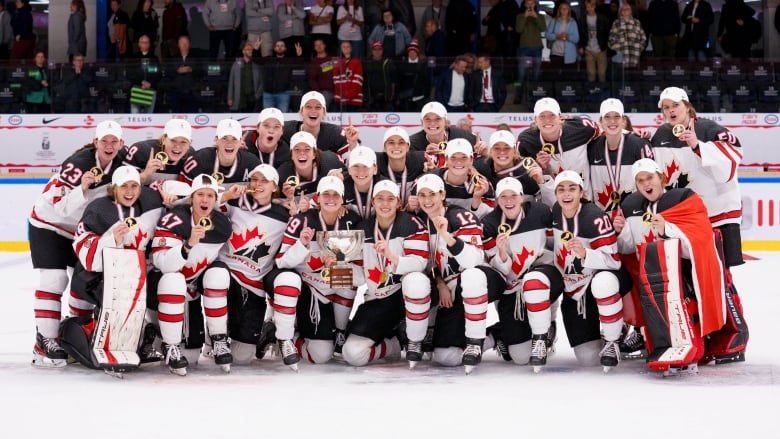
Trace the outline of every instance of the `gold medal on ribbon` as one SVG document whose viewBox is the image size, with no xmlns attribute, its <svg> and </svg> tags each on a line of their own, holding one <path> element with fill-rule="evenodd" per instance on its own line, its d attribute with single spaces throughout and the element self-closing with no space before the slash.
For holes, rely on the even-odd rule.
<svg viewBox="0 0 780 439">
<path fill-rule="evenodd" d="M 567 242 L 572 239 L 573 235 L 570 231 L 564 231 L 560 236 L 560 238 L 561 242 L 565 244 Z"/>
<path fill-rule="evenodd" d="M 128 217 L 124 219 L 124 223 L 127 225 L 130 230 L 135 230 L 138 226 L 138 220 L 134 217 Z"/>
<path fill-rule="evenodd" d="M 225 178 L 224 174 L 218 171 L 215 171 L 212 175 L 212 177 L 216 180 L 218 184 L 222 184 L 224 182 Z"/>
<path fill-rule="evenodd" d="M 209 231 L 213 229 L 213 224 L 212 220 L 208 217 L 203 217 L 199 220 L 198 224 L 203 227 L 206 231 Z"/>
<path fill-rule="evenodd" d="M 647 211 L 642 215 L 642 220 L 643 224 L 648 225 L 650 225 L 652 221 L 653 215 L 651 212 Z"/>
<path fill-rule="evenodd" d="M 524 169 L 529 170 L 530 168 L 534 166 L 535 162 L 531 157 L 526 157 L 522 159 L 521 164 Z"/>
<path fill-rule="evenodd" d="M 612 191 L 610 195 L 610 197 L 611 199 L 614 204 L 618 204 L 620 202 L 621 198 L 621 194 L 617 191 Z"/>
<path fill-rule="evenodd" d="M 379 283 L 380 285 L 385 283 L 387 280 L 387 276 L 388 278 L 387 272 L 381 272 L 379 278 Z"/>
<path fill-rule="evenodd" d="M 321 270 L 320 275 L 323 281 L 328 282 L 330 281 L 330 270 L 329 268 L 325 268 Z"/>
<path fill-rule="evenodd" d="M 154 157 L 158 160 L 164 165 L 166 165 L 169 161 L 169 156 L 166 152 L 162 151 L 160 151 L 156 153 Z"/>
<path fill-rule="evenodd" d="M 541 148 L 541 151 L 545 152 L 551 155 L 555 154 L 555 150 L 556 150 L 555 146 L 551 143 L 544 143 Z"/>
<path fill-rule="evenodd" d="M 90 169 L 90 172 L 94 175 L 96 184 L 97 183 L 99 183 L 102 179 L 104 175 L 103 171 L 100 167 L 96 166 L 95 166 Z"/>
<path fill-rule="evenodd" d="M 478 173 L 474 173 L 472 176 L 472 184 L 475 186 L 479 186 L 481 174 Z"/>
<path fill-rule="evenodd" d="M 497 230 L 499 234 L 503 234 L 510 235 L 511 233 L 511 227 L 508 223 L 503 223 L 499 225 Z"/>
<path fill-rule="evenodd" d="M 296 187 L 300 184 L 300 180 L 298 176 L 296 175 L 290 175 L 285 181 L 291 188 L 295 188 Z"/>
<path fill-rule="evenodd" d="M 685 125 L 679 124 L 675 124 L 672 129 L 672 133 L 675 137 L 679 137 L 686 129 Z"/>
<path fill-rule="evenodd" d="M 445 141 L 441 141 L 443 142 L 439 142 L 438 145 L 439 154 L 443 154 L 442 155 L 446 154 L 447 142 Z"/>
</svg>

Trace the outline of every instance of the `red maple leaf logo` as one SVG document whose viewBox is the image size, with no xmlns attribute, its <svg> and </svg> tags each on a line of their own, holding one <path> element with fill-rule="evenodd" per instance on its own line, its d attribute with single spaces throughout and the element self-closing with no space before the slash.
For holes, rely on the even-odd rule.
<svg viewBox="0 0 780 439">
<path fill-rule="evenodd" d="M 134 237 L 134 249 L 139 249 L 142 241 L 146 239 L 149 235 L 145 232 L 139 227 Z"/>
<path fill-rule="evenodd" d="M 204 258 L 197 263 L 195 267 L 191 267 L 187 265 L 183 266 L 181 270 L 182 274 L 184 275 L 185 279 L 191 279 L 197 275 L 202 271 L 208 266 L 208 260 Z"/>
<path fill-rule="evenodd" d="M 597 195 L 598 201 L 601 206 L 608 206 L 611 201 L 611 193 L 615 190 L 610 181 L 605 187 L 603 192 L 599 192 Z"/>
<path fill-rule="evenodd" d="M 229 241 L 232 249 L 235 250 L 242 248 L 253 239 L 257 238 L 261 240 L 264 234 L 260 233 L 257 226 L 253 228 L 246 230 L 246 235 L 240 234 L 242 233 L 233 232 Z"/>
<path fill-rule="evenodd" d="M 666 167 L 665 174 L 667 182 L 671 181 L 671 177 L 679 170 L 679 168 L 675 160 L 672 160 L 670 164 Z"/>
<path fill-rule="evenodd" d="M 436 265 L 439 272 L 442 272 L 442 265 L 443 265 L 442 261 L 444 254 L 440 251 L 437 249 L 435 253 L 435 256 L 434 261 Z"/>
<path fill-rule="evenodd" d="M 377 267 L 375 267 L 368 270 L 368 276 L 369 280 L 378 285 L 380 283 L 380 279 L 382 271 Z"/>
<path fill-rule="evenodd" d="M 323 267 L 325 265 L 320 257 L 310 257 L 308 261 L 307 260 L 307 264 L 311 270 L 312 271 L 316 271 Z"/>
<path fill-rule="evenodd" d="M 533 256 L 535 252 L 532 250 L 529 251 L 525 246 L 520 253 L 515 253 L 514 257 L 515 256 L 512 260 L 512 264 L 511 268 L 513 273 L 516 275 L 520 275 L 522 272 L 526 262 L 529 256 Z"/>
<path fill-rule="evenodd" d="M 558 255 L 556 259 L 556 261 L 558 265 L 561 269 L 565 268 L 567 257 L 572 253 L 563 245 L 561 245 L 559 254 Z"/>
<path fill-rule="evenodd" d="M 656 240 L 655 234 L 653 232 L 649 227 L 647 232 L 644 236 L 644 242 L 647 243 L 655 242 Z"/>
</svg>

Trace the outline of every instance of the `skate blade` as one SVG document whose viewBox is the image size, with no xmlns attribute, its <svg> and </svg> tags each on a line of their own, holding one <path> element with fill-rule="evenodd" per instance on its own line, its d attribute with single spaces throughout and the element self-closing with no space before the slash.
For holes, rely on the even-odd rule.
<svg viewBox="0 0 780 439">
<path fill-rule="evenodd" d="M 416 361 L 409 361 L 409 370 L 413 370 L 417 365 L 420 362 Z"/>
<path fill-rule="evenodd" d="M 424 352 L 422 358 L 425 361 L 431 361 L 433 353 L 431 352 Z"/>
<path fill-rule="evenodd" d="M 227 373 L 229 374 L 231 370 L 231 364 L 220 364 L 222 365 L 218 365 L 220 370 L 225 373 Z"/>
<path fill-rule="evenodd" d="M 477 365 L 464 365 L 464 371 L 466 375 L 469 375 L 475 370 L 476 366 Z"/>
<path fill-rule="evenodd" d="M 67 365 L 67 359 L 53 359 L 43 356 L 34 353 L 34 356 L 31 362 L 32 366 L 43 369 L 51 369 L 62 368 Z"/>
<path fill-rule="evenodd" d="M 698 375 L 698 365 L 694 363 L 690 365 L 678 367 L 671 367 L 667 370 L 663 371 L 663 377 L 676 377 L 683 376 Z"/>
<path fill-rule="evenodd" d="M 602 366 L 604 375 L 605 374 L 608 374 L 614 366 Z"/>
<path fill-rule="evenodd" d="M 290 369 L 297 373 L 299 372 L 299 370 L 298 363 L 295 363 L 287 365 Z"/>
<path fill-rule="evenodd" d="M 170 373 L 171 373 L 178 376 L 186 376 L 187 374 L 187 372 L 186 368 L 173 368 L 169 366 L 169 369 Z"/>
<path fill-rule="evenodd" d="M 724 357 L 715 357 L 715 364 L 717 365 L 733 363 L 738 362 L 745 362 L 745 355 L 744 351 L 732 356 Z"/>
<path fill-rule="evenodd" d="M 647 358 L 646 351 L 642 350 L 638 350 L 640 351 L 637 351 L 626 353 L 621 352 L 621 359 L 626 360 L 632 360 L 643 359 Z"/>
<path fill-rule="evenodd" d="M 124 374 L 123 372 L 119 372 L 107 369 L 103 369 L 104 373 L 109 376 L 114 377 L 112 378 L 122 379 L 124 378 Z"/>
<path fill-rule="evenodd" d="M 535 365 L 534 364 L 533 369 L 534 374 L 538 374 L 542 372 L 544 367 L 545 366 L 539 365 Z"/>
</svg>

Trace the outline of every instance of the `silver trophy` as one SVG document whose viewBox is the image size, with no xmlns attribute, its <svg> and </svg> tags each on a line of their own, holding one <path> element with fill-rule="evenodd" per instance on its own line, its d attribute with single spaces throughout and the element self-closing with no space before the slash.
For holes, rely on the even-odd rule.
<svg viewBox="0 0 780 439">
<path fill-rule="evenodd" d="M 338 230 L 336 231 L 321 231 L 316 233 L 316 239 L 321 251 L 323 258 L 332 255 L 336 257 L 337 263 L 332 267 L 323 269 L 322 274 L 323 279 L 330 282 L 332 288 L 353 288 L 353 277 L 352 268 L 346 263 L 358 258 L 361 252 L 365 237 L 363 230 Z"/>
</svg>

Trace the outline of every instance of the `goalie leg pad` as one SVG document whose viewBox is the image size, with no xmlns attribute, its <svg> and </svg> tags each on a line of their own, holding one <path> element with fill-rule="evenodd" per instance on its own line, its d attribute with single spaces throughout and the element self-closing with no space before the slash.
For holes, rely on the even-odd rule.
<svg viewBox="0 0 780 439">
<path fill-rule="evenodd" d="M 59 334 L 62 348 L 67 352 L 70 357 L 76 359 L 80 364 L 92 369 L 97 369 L 101 368 L 92 354 L 92 331 L 94 328 L 94 320 L 90 317 L 68 317 L 60 323 Z"/>
</svg>

